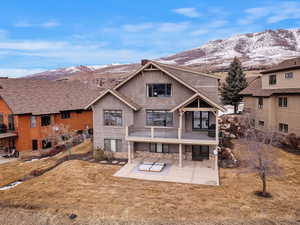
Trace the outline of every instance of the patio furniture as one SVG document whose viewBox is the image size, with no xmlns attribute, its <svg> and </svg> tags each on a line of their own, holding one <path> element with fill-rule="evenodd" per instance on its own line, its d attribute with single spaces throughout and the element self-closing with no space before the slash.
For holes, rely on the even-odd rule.
<svg viewBox="0 0 300 225">
<path fill-rule="evenodd" d="M 164 169 L 165 165 L 164 163 L 155 163 L 150 169 L 151 172 L 160 172 Z"/>
<path fill-rule="evenodd" d="M 154 165 L 152 164 L 140 164 L 138 168 L 140 171 L 150 171 L 151 167 Z"/>
<path fill-rule="evenodd" d="M 211 137 L 216 137 L 216 125 L 215 124 L 211 124 L 208 130 L 208 136 Z"/>
</svg>

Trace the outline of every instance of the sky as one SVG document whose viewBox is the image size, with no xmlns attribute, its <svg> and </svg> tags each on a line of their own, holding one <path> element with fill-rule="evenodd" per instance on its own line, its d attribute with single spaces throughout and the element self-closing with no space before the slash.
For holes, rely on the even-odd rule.
<svg viewBox="0 0 300 225">
<path fill-rule="evenodd" d="M 144 58 L 153 59 L 198 47 L 210 40 L 221 39 L 240 33 L 259 32 L 268 29 L 276 29 L 283 28 L 287 29 L 300 27 L 300 1 L 257 0 L 245 1 L 230 1 L 212 0 L 208 1 L 190 0 L 183 1 L 175 0 L 154 0 L 150 1 L 134 0 L 30 0 L 23 1 L 17 0 L 1 1 L 0 16 L 0 76 L 18 77 L 51 69 L 80 65 L 99 65 L 117 63 L 132 63 Z"/>
</svg>

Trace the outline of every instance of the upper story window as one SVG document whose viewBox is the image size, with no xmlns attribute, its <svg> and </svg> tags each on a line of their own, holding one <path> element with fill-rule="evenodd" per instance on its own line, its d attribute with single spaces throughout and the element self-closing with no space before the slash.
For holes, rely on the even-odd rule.
<svg viewBox="0 0 300 225">
<path fill-rule="evenodd" d="M 9 114 L 8 117 L 8 129 L 11 130 L 15 130 L 14 120 L 14 116 L 11 114 Z"/>
<path fill-rule="evenodd" d="M 120 110 L 104 110 L 104 125 L 107 126 L 122 126 L 122 111 Z"/>
<path fill-rule="evenodd" d="M 259 97 L 258 100 L 258 108 L 261 109 L 263 108 L 263 97 Z"/>
<path fill-rule="evenodd" d="M 280 123 L 279 124 L 279 131 L 281 132 L 288 133 L 288 124 Z"/>
<path fill-rule="evenodd" d="M 51 124 L 51 119 L 50 115 L 44 115 L 42 116 L 41 117 L 41 126 L 47 126 Z"/>
<path fill-rule="evenodd" d="M 61 118 L 63 119 L 67 119 L 71 117 L 70 112 L 66 111 L 62 112 L 61 113 Z"/>
<path fill-rule="evenodd" d="M 173 126 L 173 113 L 169 112 L 166 110 L 147 110 L 146 113 L 146 125 L 149 126 L 158 126 L 169 127 Z"/>
<path fill-rule="evenodd" d="M 30 121 L 30 126 L 31 128 L 35 128 L 36 126 L 36 117 L 32 115 Z"/>
<path fill-rule="evenodd" d="M 279 107 L 288 107 L 288 101 L 287 97 L 279 97 L 278 99 L 278 103 Z"/>
<path fill-rule="evenodd" d="M 271 85 L 275 85 L 277 81 L 276 80 L 276 75 L 270 75 L 269 78 L 269 84 Z"/>
<path fill-rule="evenodd" d="M 147 93 L 148 97 L 170 97 L 171 95 L 171 84 L 167 84 L 162 83 L 158 84 L 147 84 Z"/>
<path fill-rule="evenodd" d="M 293 78 L 293 72 L 289 72 L 285 73 L 285 79 L 289 79 Z"/>
</svg>

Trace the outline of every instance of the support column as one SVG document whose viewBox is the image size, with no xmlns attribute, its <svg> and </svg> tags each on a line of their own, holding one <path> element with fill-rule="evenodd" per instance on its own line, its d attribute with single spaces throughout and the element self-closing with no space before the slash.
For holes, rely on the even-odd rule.
<svg viewBox="0 0 300 225">
<path fill-rule="evenodd" d="M 216 117 L 216 140 L 218 143 L 219 145 L 219 123 L 218 118 L 219 120 L 218 112 L 217 110 L 215 115 Z"/>
<path fill-rule="evenodd" d="M 131 150 L 132 152 L 131 156 L 133 160 L 135 157 L 134 146 L 134 142 L 132 142 Z"/>
<path fill-rule="evenodd" d="M 182 144 L 179 144 L 179 167 L 182 168 Z"/>
<path fill-rule="evenodd" d="M 131 143 L 132 142 L 128 141 L 128 163 L 132 163 L 131 152 Z"/>
<path fill-rule="evenodd" d="M 178 134 L 178 138 L 181 139 L 182 138 L 182 134 L 183 120 L 182 122 L 183 118 L 183 111 L 180 110 L 179 113 L 179 125 Z"/>
</svg>

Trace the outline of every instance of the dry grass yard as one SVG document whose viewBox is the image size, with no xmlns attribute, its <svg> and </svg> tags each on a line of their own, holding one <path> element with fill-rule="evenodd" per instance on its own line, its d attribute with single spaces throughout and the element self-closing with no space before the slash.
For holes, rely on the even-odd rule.
<svg viewBox="0 0 300 225">
<path fill-rule="evenodd" d="M 24 223 L 24 218 L 29 218 L 39 217 L 40 224 L 106 224 L 101 222 L 95 222 L 100 220 L 117 221 L 133 221 L 129 224 L 133 224 L 138 221 L 152 221 L 148 224 L 155 224 L 155 220 L 161 224 L 168 221 L 174 221 L 167 224 L 173 224 L 178 221 L 184 224 L 195 221 L 199 224 L 220 224 L 238 224 L 255 224 L 259 225 L 268 224 L 300 224 L 300 201 L 300 156 L 291 154 L 278 149 L 281 164 L 284 168 L 285 177 L 269 179 L 268 187 L 274 198 L 268 199 L 263 199 L 254 195 L 253 192 L 260 189 L 259 179 L 252 174 L 239 174 L 237 169 L 220 169 L 221 186 L 217 187 L 197 185 L 145 181 L 121 178 L 111 176 L 121 167 L 117 166 L 105 165 L 78 160 L 67 161 L 42 175 L 27 181 L 10 190 L 0 191 L 0 224 L 13 224 L 9 218 L 23 218 L 21 222 L 15 224 L 39 224 L 38 222 L 30 223 L 30 218 Z M 2 184 L 15 178 L 23 176 L 34 167 L 41 167 L 50 164 L 52 159 L 43 163 L 39 161 L 25 164 L 10 164 L 0 165 L 0 174 L 4 176 L 5 182 L 1 180 Z M 79 215 L 74 221 L 70 221 L 66 216 L 71 213 Z M 79 146 L 81 152 L 91 147 L 87 144 Z M 244 146 L 237 143 L 235 149 L 241 151 Z M 117 222 L 108 224 L 123 224 Z M 10 173 L 13 177 L 8 179 Z M 18 173 L 11 172 L 15 169 Z M 6 216 L 10 214 L 14 216 Z M 144 224 L 140 222 L 136 224 Z"/>
</svg>

